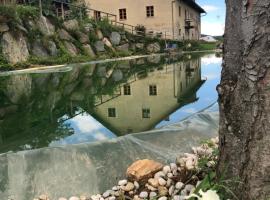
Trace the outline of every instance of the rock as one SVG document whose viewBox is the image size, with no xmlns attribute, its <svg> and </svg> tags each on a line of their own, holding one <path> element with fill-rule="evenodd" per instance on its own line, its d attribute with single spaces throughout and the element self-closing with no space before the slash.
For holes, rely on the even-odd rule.
<svg viewBox="0 0 270 200">
<path fill-rule="evenodd" d="M 119 51 L 128 52 L 129 50 L 129 43 L 125 43 L 125 44 L 118 46 L 115 48 Z"/>
<path fill-rule="evenodd" d="M 159 181 L 156 179 L 152 178 L 148 180 L 148 183 L 154 187 L 158 187 L 159 185 Z"/>
<path fill-rule="evenodd" d="M 164 174 L 169 174 L 167 173 L 171 172 L 170 166 L 167 165 L 163 167 L 163 170 Z"/>
<path fill-rule="evenodd" d="M 119 190 L 119 186 L 115 186 L 113 187 L 112 188 L 113 191 L 118 191 Z"/>
<path fill-rule="evenodd" d="M 84 25 L 84 29 L 86 33 L 87 31 L 87 33 L 91 31 L 94 31 L 93 25 L 90 23 L 88 23 Z"/>
<path fill-rule="evenodd" d="M 53 56 L 57 56 L 58 52 L 57 46 L 56 46 L 55 42 L 51 41 L 49 41 L 47 45 L 47 49 L 50 55 Z"/>
<path fill-rule="evenodd" d="M 168 189 L 166 187 L 162 186 L 161 186 L 159 187 L 158 188 L 158 192 L 159 196 L 167 196 L 168 194 Z"/>
<path fill-rule="evenodd" d="M 105 50 L 104 43 L 102 41 L 98 41 L 95 43 L 95 47 L 98 52 L 104 52 Z"/>
<path fill-rule="evenodd" d="M 133 198 L 133 200 L 143 200 L 137 195 L 136 194 Z"/>
<path fill-rule="evenodd" d="M 102 31 L 99 29 L 97 29 L 96 32 L 96 34 L 99 40 L 102 40 L 104 36 L 103 35 Z"/>
<path fill-rule="evenodd" d="M 12 64 L 15 64 L 19 62 L 23 62 L 28 60 L 29 56 L 29 52 L 27 46 L 26 38 L 19 32 L 16 33 L 16 36 L 13 36 L 10 32 L 6 32 L 3 34 L 2 41 L 2 52 L 7 60 Z"/>
<path fill-rule="evenodd" d="M 118 183 L 119 186 L 124 186 L 129 182 L 126 180 L 120 180 Z"/>
<path fill-rule="evenodd" d="M 168 173 L 167 176 L 168 178 L 172 178 L 173 176 L 173 174 L 172 173 Z"/>
<path fill-rule="evenodd" d="M 189 184 L 185 186 L 184 190 L 186 190 L 190 193 L 194 192 L 192 191 L 195 190 L 195 186 L 194 186 L 190 184 Z"/>
<path fill-rule="evenodd" d="M 124 76 L 122 71 L 119 69 L 117 69 L 113 71 L 112 76 L 113 80 L 116 82 L 117 82 L 123 79 Z"/>
<path fill-rule="evenodd" d="M 144 191 L 142 191 L 139 195 L 139 197 L 143 199 L 148 198 L 148 192 Z"/>
<path fill-rule="evenodd" d="M 172 196 L 174 192 L 175 188 L 176 187 L 172 185 L 171 187 L 170 185 L 169 191 L 169 195 Z"/>
<path fill-rule="evenodd" d="M 165 181 L 164 179 L 160 177 L 159 179 L 158 177 L 158 181 L 159 185 L 164 186 L 165 186 L 167 182 L 166 183 L 166 179 Z"/>
<path fill-rule="evenodd" d="M 174 163 L 170 163 L 171 172 L 172 171 L 177 170 L 177 165 Z"/>
<path fill-rule="evenodd" d="M 153 55 L 155 54 L 148 56 L 147 59 L 148 62 L 157 64 L 160 63 L 161 59 L 161 56 L 159 55 Z"/>
<path fill-rule="evenodd" d="M 34 42 L 32 46 L 32 54 L 38 57 L 48 57 L 49 55 L 47 51 L 40 40 L 38 40 Z"/>
<path fill-rule="evenodd" d="M 140 187 L 138 182 L 136 181 L 134 181 L 134 185 L 136 189 L 140 189 L 138 188 Z"/>
<path fill-rule="evenodd" d="M 65 40 L 64 44 L 66 48 L 66 49 L 71 56 L 75 56 L 79 54 L 79 51 L 73 43 L 66 41 Z"/>
<path fill-rule="evenodd" d="M 69 200 L 80 200 L 80 198 L 75 196 L 71 197 L 70 196 Z"/>
<path fill-rule="evenodd" d="M 184 185 L 185 184 L 181 182 L 177 182 L 175 185 L 175 188 L 181 190 L 179 189 L 183 189 L 182 188 Z"/>
<path fill-rule="evenodd" d="M 90 42 L 89 39 L 88 35 L 85 34 L 81 32 L 77 32 L 76 34 L 77 34 L 79 41 L 83 44 L 85 44 Z"/>
<path fill-rule="evenodd" d="M 9 30 L 9 28 L 7 24 L 5 23 L 0 23 L 0 33 L 8 32 Z"/>
<path fill-rule="evenodd" d="M 151 198 L 149 199 L 156 197 L 157 197 L 157 193 L 155 192 L 150 192 L 149 197 Z"/>
<path fill-rule="evenodd" d="M 114 45 L 119 45 L 121 40 L 121 35 L 117 32 L 112 32 L 110 38 L 111 43 Z"/>
<path fill-rule="evenodd" d="M 39 200 L 49 200 L 48 196 L 44 194 L 43 194 L 39 196 Z"/>
<path fill-rule="evenodd" d="M 160 171 L 158 172 L 154 175 L 155 180 L 156 179 L 157 179 L 161 177 L 165 177 L 166 176 L 163 171 Z"/>
<path fill-rule="evenodd" d="M 185 200 L 186 199 L 185 196 L 175 195 L 173 198 L 173 200 Z"/>
<path fill-rule="evenodd" d="M 57 200 L 67 200 L 67 198 L 61 197 Z"/>
<path fill-rule="evenodd" d="M 109 197 L 113 192 L 112 190 L 106 190 L 108 191 L 104 192 L 102 196 L 105 198 Z"/>
<path fill-rule="evenodd" d="M 102 41 L 103 41 L 103 43 L 113 51 L 115 52 L 115 50 L 112 45 L 108 38 L 104 37 Z"/>
<path fill-rule="evenodd" d="M 125 185 L 127 186 L 124 186 L 123 190 L 127 192 L 132 191 L 135 187 L 133 183 L 129 182 Z"/>
<path fill-rule="evenodd" d="M 156 53 L 160 52 L 161 48 L 159 43 L 157 42 L 150 44 L 147 46 L 147 49 L 148 53 Z"/>
<path fill-rule="evenodd" d="M 84 195 L 81 195 L 80 198 L 80 200 L 90 200 L 90 198 Z"/>
<path fill-rule="evenodd" d="M 172 179 L 168 178 L 166 184 L 167 187 L 170 187 L 172 184 Z"/>
<path fill-rule="evenodd" d="M 158 200 L 167 200 L 167 197 L 163 196 L 163 197 L 158 198 Z"/>
<path fill-rule="evenodd" d="M 109 200 L 115 200 L 117 198 L 114 196 L 112 196 L 107 199 Z"/>
<path fill-rule="evenodd" d="M 74 41 L 74 39 L 65 29 L 61 29 L 58 31 L 58 35 L 61 40 Z"/>
<path fill-rule="evenodd" d="M 36 24 L 39 30 L 46 36 L 52 36 L 55 32 L 55 27 L 46 17 L 42 16 L 41 16 L 37 22 Z"/>
<path fill-rule="evenodd" d="M 68 30 L 78 30 L 79 28 L 79 24 L 77 20 L 76 19 L 72 19 L 72 20 L 65 21 L 64 23 L 64 27 Z"/>
<path fill-rule="evenodd" d="M 89 44 L 84 44 L 83 47 L 85 54 L 93 58 L 97 56 L 96 55 L 92 48 Z"/>
<path fill-rule="evenodd" d="M 156 191 L 158 189 L 154 187 L 149 184 L 146 184 L 145 186 L 148 190 L 152 191 Z"/>
<path fill-rule="evenodd" d="M 144 44 L 142 43 L 136 43 L 135 46 L 137 49 L 143 50 L 144 48 Z"/>
</svg>

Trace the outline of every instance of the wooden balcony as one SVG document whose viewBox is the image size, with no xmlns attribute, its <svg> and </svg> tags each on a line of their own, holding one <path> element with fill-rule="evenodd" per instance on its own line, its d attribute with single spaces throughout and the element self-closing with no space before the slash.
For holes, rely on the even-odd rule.
<svg viewBox="0 0 270 200">
<path fill-rule="evenodd" d="M 186 18 L 185 21 L 185 29 L 188 30 L 195 28 L 193 20 L 189 18 Z"/>
</svg>

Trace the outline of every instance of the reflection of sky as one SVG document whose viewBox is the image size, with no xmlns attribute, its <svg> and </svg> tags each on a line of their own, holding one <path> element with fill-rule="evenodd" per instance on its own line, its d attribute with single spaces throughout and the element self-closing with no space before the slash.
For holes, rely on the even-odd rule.
<svg viewBox="0 0 270 200">
<path fill-rule="evenodd" d="M 104 126 L 91 116 L 87 114 L 83 113 L 78 115 L 73 118 L 66 121 L 65 120 L 65 124 L 70 126 L 74 131 L 75 134 L 72 135 L 62 139 L 58 141 L 54 141 L 49 145 L 52 146 L 56 146 L 68 144 L 75 144 L 87 142 L 99 141 L 114 138 L 116 137 L 113 133 L 106 128 Z"/>
<path fill-rule="evenodd" d="M 201 58 L 201 59 L 202 78 L 207 78 L 207 80 L 198 91 L 197 93 L 198 101 L 187 105 L 181 108 L 175 112 L 169 117 L 170 121 L 163 121 L 156 126 L 156 128 L 162 127 L 162 126 L 178 122 L 182 119 L 201 110 L 202 110 L 208 106 L 216 101 L 217 101 L 217 97 L 216 86 L 219 84 L 220 80 L 221 68 L 222 58 L 217 58 L 214 54 L 212 55 L 208 55 L 204 57 Z"/>
</svg>

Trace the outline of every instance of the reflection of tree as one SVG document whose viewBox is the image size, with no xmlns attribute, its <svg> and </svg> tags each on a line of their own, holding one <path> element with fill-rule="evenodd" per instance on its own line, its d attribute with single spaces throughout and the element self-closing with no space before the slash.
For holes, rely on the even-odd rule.
<svg viewBox="0 0 270 200">
<path fill-rule="evenodd" d="M 16 106 L 16 110 L 12 112 L 8 112 L 7 107 L 14 106 L 10 101 L 5 90 L 9 77 L 0 77 L 0 134 L 2 143 L 0 147 L 0 152 L 4 152 L 10 150 L 20 150 L 26 147 L 32 148 L 36 148 L 48 146 L 52 141 L 59 140 L 68 136 L 74 134 L 74 130 L 66 123 L 62 119 L 64 115 L 66 119 L 74 117 L 79 107 L 91 112 L 95 104 L 95 99 L 99 98 L 103 95 L 112 96 L 119 92 L 119 87 L 126 82 L 133 76 L 137 74 L 142 74 L 146 76 L 152 69 L 161 68 L 167 63 L 177 62 L 184 57 L 176 58 L 161 58 L 160 63 L 149 63 L 146 58 L 137 63 L 133 60 L 128 62 L 126 67 L 121 67 L 121 62 L 108 63 L 97 65 L 94 69 L 93 65 L 76 66 L 72 71 L 65 73 L 37 74 L 31 75 L 32 81 L 31 94 L 26 98 L 21 97 Z M 113 72 L 118 69 L 123 76 L 116 81 Z M 100 74 L 97 69 L 104 66 L 104 74 Z M 1 109 L 7 110 L 1 117 Z"/>
</svg>

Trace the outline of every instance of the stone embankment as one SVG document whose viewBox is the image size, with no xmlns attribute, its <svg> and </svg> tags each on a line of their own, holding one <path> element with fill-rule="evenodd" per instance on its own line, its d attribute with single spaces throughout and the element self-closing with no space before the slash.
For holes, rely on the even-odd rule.
<svg viewBox="0 0 270 200">
<path fill-rule="evenodd" d="M 149 199 L 165 200 L 169 199 L 178 200 L 182 200 L 189 199 L 192 194 L 196 191 L 204 178 L 205 178 L 206 174 L 202 172 L 201 166 L 199 164 L 202 159 L 204 160 L 206 167 L 210 169 L 215 167 L 217 160 L 217 156 L 215 153 L 218 147 L 218 138 L 214 138 L 198 147 L 192 148 L 193 153 L 187 153 L 176 159 L 176 163 L 171 163 L 165 166 L 158 162 L 151 160 L 140 160 L 135 162 L 128 168 L 126 173 L 127 179 L 121 180 L 113 187 L 102 194 L 98 194 L 90 196 L 82 195 L 80 197 L 74 196 L 69 198 L 61 197 L 57 200 L 122 200 L 126 199 L 131 200 L 140 200 Z M 43 194 L 33 200 L 51 200 L 47 195 Z M 215 199 L 219 199 L 216 193 L 210 190 L 209 195 Z M 203 194 L 208 194 L 200 192 Z"/>
</svg>

